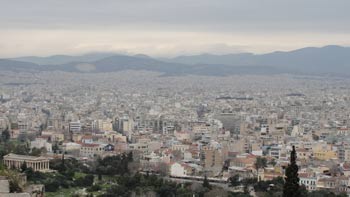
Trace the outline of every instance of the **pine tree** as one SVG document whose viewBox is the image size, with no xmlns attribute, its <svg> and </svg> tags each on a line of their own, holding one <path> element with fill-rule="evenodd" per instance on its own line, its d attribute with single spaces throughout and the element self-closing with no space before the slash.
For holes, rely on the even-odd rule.
<svg viewBox="0 0 350 197">
<path fill-rule="evenodd" d="M 21 167 L 21 172 L 25 172 L 27 169 L 28 168 L 26 162 L 25 161 L 21 164 L 20 169 Z"/>
<path fill-rule="evenodd" d="M 207 188 L 210 189 L 211 189 L 211 186 L 208 179 L 207 178 L 206 174 L 203 181 L 203 185 L 202 183 L 203 187 Z"/>
<path fill-rule="evenodd" d="M 134 152 L 130 151 L 127 156 L 128 161 L 131 162 L 133 161 L 133 153 Z"/>
<path fill-rule="evenodd" d="M 62 160 L 61 158 L 62 166 L 65 166 L 65 161 L 64 154 L 62 154 Z"/>
<path fill-rule="evenodd" d="M 11 136 L 10 137 L 10 133 L 7 127 L 3 132 L 2 130 L 1 137 L 1 141 L 5 142 L 4 143 L 8 142 Z"/>
<path fill-rule="evenodd" d="M 290 158 L 290 163 L 286 169 L 285 176 L 285 182 L 283 190 L 283 197 L 298 197 L 302 196 L 300 187 L 299 182 L 298 171 L 298 167 L 296 163 L 296 153 L 294 145 L 293 147 Z"/>
<path fill-rule="evenodd" d="M 61 162 L 60 166 L 58 170 L 60 173 L 64 173 L 66 171 L 66 167 L 65 163 L 64 154 L 62 154 Z"/>
<path fill-rule="evenodd" d="M 59 152 L 59 148 L 57 142 L 53 145 L 52 149 L 54 153 L 58 153 Z"/>
<path fill-rule="evenodd" d="M 267 165 L 267 159 L 263 157 L 257 157 L 255 162 L 254 165 L 257 171 L 262 168 L 265 168 Z"/>
</svg>

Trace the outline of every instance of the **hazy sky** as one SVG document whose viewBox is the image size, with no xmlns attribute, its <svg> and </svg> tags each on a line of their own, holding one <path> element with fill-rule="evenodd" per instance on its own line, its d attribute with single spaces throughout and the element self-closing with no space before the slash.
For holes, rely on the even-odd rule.
<svg viewBox="0 0 350 197">
<path fill-rule="evenodd" d="M 97 51 L 114 51 L 124 53 L 142 53 L 157 56 L 172 56 L 182 54 L 195 54 L 207 52 L 216 54 L 245 52 L 264 53 L 277 50 L 289 50 L 309 46 L 320 46 L 334 44 L 350 46 L 350 0 L 123 0 L 0 0 L 0 57 L 10 57 L 27 55 L 76 54 Z"/>
</svg>

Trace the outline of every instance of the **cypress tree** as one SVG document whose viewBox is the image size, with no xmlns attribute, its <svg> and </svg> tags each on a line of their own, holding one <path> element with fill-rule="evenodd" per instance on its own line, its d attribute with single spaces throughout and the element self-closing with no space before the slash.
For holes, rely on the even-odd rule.
<svg viewBox="0 0 350 197">
<path fill-rule="evenodd" d="M 133 153 L 134 152 L 130 151 L 127 156 L 128 161 L 131 162 L 133 161 Z"/>
<path fill-rule="evenodd" d="M 299 182 L 298 171 L 298 167 L 296 163 L 296 153 L 294 145 L 293 147 L 290 158 L 290 163 L 286 169 L 285 176 L 285 181 L 283 191 L 283 197 L 298 197 L 302 196 L 300 187 Z"/>
<path fill-rule="evenodd" d="M 8 142 L 10 138 L 11 138 L 10 133 L 7 127 L 4 131 L 2 131 L 1 135 L 1 139 L 4 143 Z"/>
<path fill-rule="evenodd" d="M 21 167 L 21 172 L 25 172 L 27 169 L 28 168 L 26 162 L 25 161 L 21 164 L 20 169 Z"/>
<path fill-rule="evenodd" d="M 207 180 L 207 176 L 205 175 L 202 186 L 206 188 L 211 189 L 211 186 L 208 179 Z"/>
<path fill-rule="evenodd" d="M 61 163 L 58 171 L 61 173 L 64 173 L 66 171 L 66 167 L 65 163 L 64 154 L 62 154 Z"/>
</svg>

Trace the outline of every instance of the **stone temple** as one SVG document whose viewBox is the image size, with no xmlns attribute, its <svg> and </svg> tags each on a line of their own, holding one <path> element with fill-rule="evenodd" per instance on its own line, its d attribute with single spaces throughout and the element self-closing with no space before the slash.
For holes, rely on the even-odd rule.
<svg viewBox="0 0 350 197">
<path fill-rule="evenodd" d="M 19 155 L 10 153 L 10 154 L 4 156 L 3 159 L 3 163 L 9 168 L 13 168 L 20 169 L 23 163 L 25 162 L 28 168 L 32 168 L 35 171 L 39 171 L 43 172 L 50 171 L 49 166 L 49 159 L 45 157 L 40 156 L 40 157 L 31 156 L 25 155 Z"/>
</svg>

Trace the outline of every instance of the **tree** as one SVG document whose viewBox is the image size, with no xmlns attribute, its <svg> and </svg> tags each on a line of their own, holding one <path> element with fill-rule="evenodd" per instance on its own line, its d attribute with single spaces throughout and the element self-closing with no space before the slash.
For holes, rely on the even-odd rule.
<svg viewBox="0 0 350 197">
<path fill-rule="evenodd" d="M 57 181 L 53 181 L 51 180 L 46 183 L 45 184 L 45 191 L 48 192 L 56 192 L 59 188 L 59 183 L 58 185 Z"/>
<path fill-rule="evenodd" d="M 32 149 L 30 155 L 33 156 L 40 156 L 42 152 L 42 149 L 39 149 L 35 147 L 33 148 Z"/>
<path fill-rule="evenodd" d="M 267 159 L 263 157 L 257 157 L 255 162 L 254 165 L 256 169 L 258 178 L 258 181 L 260 181 L 261 177 L 259 173 L 259 169 L 262 169 L 266 167 L 267 165 Z"/>
<path fill-rule="evenodd" d="M 313 191 L 308 194 L 309 197 L 343 197 L 348 196 L 344 193 L 342 193 L 338 194 L 338 195 L 333 192 L 325 190 L 315 190 L 317 191 Z"/>
<path fill-rule="evenodd" d="M 13 180 L 11 180 L 10 179 L 9 184 L 10 193 L 17 193 L 22 192 L 22 188 L 20 186 L 18 181 L 16 180 L 17 181 Z"/>
<path fill-rule="evenodd" d="M 275 166 L 277 163 L 275 159 L 272 159 L 269 163 L 270 165 Z"/>
<path fill-rule="evenodd" d="M 2 130 L 1 137 L 1 141 L 5 142 L 9 141 L 10 137 L 10 133 L 7 127 L 3 132 Z"/>
<path fill-rule="evenodd" d="M 271 180 L 261 181 L 260 181 L 254 184 L 254 191 L 260 193 L 262 193 L 267 194 L 263 196 L 272 196 L 270 197 L 277 196 L 282 196 L 283 191 L 284 181 L 282 177 L 278 177 Z"/>
<path fill-rule="evenodd" d="M 43 177 L 39 177 L 35 175 L 42 175 L 38 173 L 35 173 L 31 167 L 28 168 L 28 166 L 24 172 L 26 175 L 28 180 L 31 181 L 42 178 Z"/>
<path fill-rule="evenodd" d="M 235 174 L 237 175 L 232 176 L 229 178 L 230 186 L 230 187 L 234 187 L 240 185 L 239 179 L 239 175 Z"/>
<path fill-rule="evenodd" d="M 131 151 L 127 154 L 127 158 L 129 162 L 132 162 L 133 160 L 133 152 Z"/>
<path fill-rule="evenodd" d="M 267 166 L 267 162 L 266 158 L 262 157 L 257 157 L 256 160 L 255 165 L 254 163 L 256 170 L 259 170 L 261 168 L 265 168 Z"/>
<path fill-rule="evenodd" d="M 5 170 L 7 169 L 0 171 L 0 176 L 6 176 L 9 182 L 9 187 L 10 193 L 18 193 L 23 191 L 21 186 L 20 183 L 20 179 L 21 181 L 20 175 L 17 171 L 13 170 Z M 1 194 L 0 196 L 2 196 Z"/>
<path fill-rule="evenodd" d="M 24 155 L 28 155 L 28 154 L 30 150 L 30 148 L 28 144 L 26 143 L 24 144 L 19 144 L 15 146 L 13 152 L 16 154 Z"/>
<path fill-rule="evenodd" d="M 161 197 L 172 197 L 176 196 L 176 187 L 171 186 L 173 185 L 168 184 L 164 184 L 158 189 L 157 194 Z"/>
<path fill-rule="evenodd" d="M 57 143 L 57 142 L 53 145 L 52 149 L 54 153 L 58 153 L 59 149 L 59 147 Z"/>
<path fill-rule="evenodd" d="M 203 181 L 203 185 L 202 183 L 203 187 L 207 188 L 210 189 L 211 189 L 211 186 L 208 179 L 207 178 L 206 174 Z"/>
<path fill-rule="evenodd" d="M 57 170 L 61 173 L 65 172 L 67 168 L 66 167 L 65 163 L 64 154 L 62 154 L 61 163 L 59 169 Z"/>
<path fill-rule="evenodd" d="M 96 174 L 101 173 L 99 174 L 106 175 L 121 175 L 128 174 L 130 173 L 129 169 L 130 159 L 129 160 L 126 154 L 120 154 L 122 155 L 109 156 L 102 158 L 104 159 L 98 158 L 96 161 L 96 170 L 94 170 Z"/>
<path fill-rule="evenodd" d="M 290 164 L 288 164 L 285 174 L 286 178 L 285 179 L 285 183 L 283 189 L 283 197 L 298 197 L 302 196 L 300 189 L 298 173 L 298 167 L 296 163 L 296 153 L 294 145 L 291 152 L 290 160 Z"/>
<path fill-rule="evenodd" d="M 255 185 L 258 181 L 257 178 L 246 178 L 241 181 L 244 187 L 244 189 L 245 193 L 249 193 L 248 191 L 248 187 Z"/>
<path fill-rule="evenodd" d="M 27 169 L 28 168 L 26 162 L 25 161 L 22 163 L 20 169 L 21 167 L 21 172 L 25 172 Z"/>
<path fill-rule="evenodd" d="M 107 189 L 107 192 L 103 195 L 101 196 L 107 196 L 105 197 L 112 196 L 116 196 L 125 197 L 123 196 L 127 197 L 131 195 L 130 194 L 131 190 L 130 192 L 125 186 L 121 185 L 112 185 L 111 187 Z"/>
<path fill-rule="evenodd" d="M 75 185 L 81 187 L 89 187 L 93 185 L 94 179 L 94 175 L 88 174 L 90 175 L 87 175 L 83 177 L 81 177 L 75 180 Z"/>
<path fill-rule="evenodd" d="M 90 186 L 92 187 L 87 188 L 87 191 L 90 192 L 95 192 L 101 190 L 102 188 L 100 185 L 96 184 L 94 185 Z"/>
<path fill-rule="evenodd" d="M 212 196 L 219 197 L 228 197 L 228 192 L 224 190 L 221 188 L 213 188 L 213 189 L 209 191 L 204 194 L 204 197 L 214 197 Z"/>
</svg>

